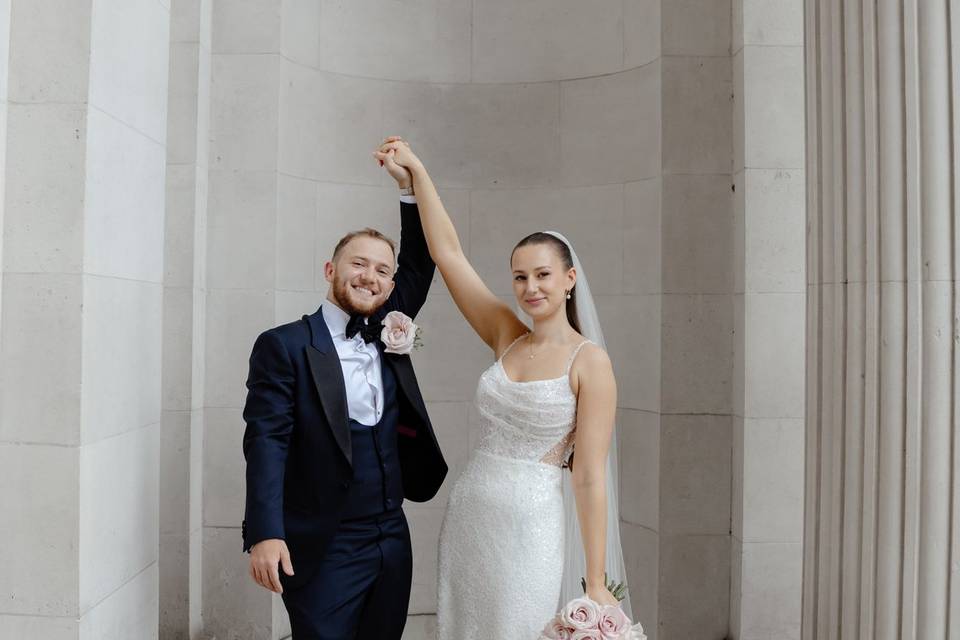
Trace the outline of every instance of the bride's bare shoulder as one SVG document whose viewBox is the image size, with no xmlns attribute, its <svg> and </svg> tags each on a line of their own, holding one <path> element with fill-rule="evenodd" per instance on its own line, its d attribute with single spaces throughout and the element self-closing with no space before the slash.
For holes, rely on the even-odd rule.
<svg viewBox="0 0 960 640">
<path fill-rule="evenodd" d="M 606 350 L 595 343 L 587 341 L 581 346 L 573 365 L 574 367 L 589 375 L 593 373 L 601 373 L 607 369 L 612 370 L 612 363 Z"/>
<path fill-rule="evenodd" d="M 615 390 L 616 384 L 611 361 L 605 349 L 592 342 L 586 342 L 579 350 L 570 368 L 570 380 L 573 391 L 579 397 L 584 382 L 589 381 L 590 388 L 605 389 L 610 388 Z"/>
</svg>

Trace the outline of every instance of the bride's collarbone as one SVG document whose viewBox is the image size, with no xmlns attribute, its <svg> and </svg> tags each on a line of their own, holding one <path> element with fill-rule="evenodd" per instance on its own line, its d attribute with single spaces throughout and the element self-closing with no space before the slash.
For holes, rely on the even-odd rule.
<svg viewBox="0 0 960 640">
<path fill-rule="evenodd" d="M 554 353 L 534 351 L 534 358 L 531 358 L 529 349 L 520 348 L 506 354 L 501 360 L 501 364 L 508 378 L 516 382 L 529 382 L 543 380 L 551 380 L 566 376 L 569 353 L 564 353 L 558 348 L 553 349 Z"/>
</svg>

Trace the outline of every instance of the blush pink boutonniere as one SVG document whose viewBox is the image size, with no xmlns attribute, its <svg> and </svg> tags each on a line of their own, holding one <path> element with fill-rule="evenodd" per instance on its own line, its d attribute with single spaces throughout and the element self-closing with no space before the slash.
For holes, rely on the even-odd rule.
<svg viewBox="0 0 960 640">
<path fill-rule="evenodd" d="M 398 311 L 390 311 L 382 321 L 383 329 L 380 337 L 386 347 L 384 351 L 388 353 L 407 355 L 413 350 L 421 347 L 421 330 L 410 317 Z"/>
</svg>

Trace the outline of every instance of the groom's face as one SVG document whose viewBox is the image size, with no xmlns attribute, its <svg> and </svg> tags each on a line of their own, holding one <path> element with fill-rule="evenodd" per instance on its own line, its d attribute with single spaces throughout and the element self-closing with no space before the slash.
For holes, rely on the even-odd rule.
<svg viewBox="0 0 960 640">
<path fill-rule="evenodd" d="M 357 236 L 345 245 L 334 259 L 325 265 L 325 277 L 330 286 L 330 294 L 337 305 L 349 314 L 368 316 L 372 314 L 385 303 L 394 287 L 395 260 L 392 248 L 384 241 L 366 236 Z"/>
</svg>

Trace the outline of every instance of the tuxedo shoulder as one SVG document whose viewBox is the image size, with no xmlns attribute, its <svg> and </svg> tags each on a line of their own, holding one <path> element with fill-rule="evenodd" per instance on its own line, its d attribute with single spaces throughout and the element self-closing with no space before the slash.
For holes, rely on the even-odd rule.
<svg viewBox="0 0 960 640">
<path fill-rule="evenodd" d="M 309 328 L 304 320 L 300 319 L 274 327 L 262 332 L 259 339 L 267 338 L 268 339 L 272 338 L 281 341 L 287 348 L 310 343 L 310 332 Z"/>
</svg>

